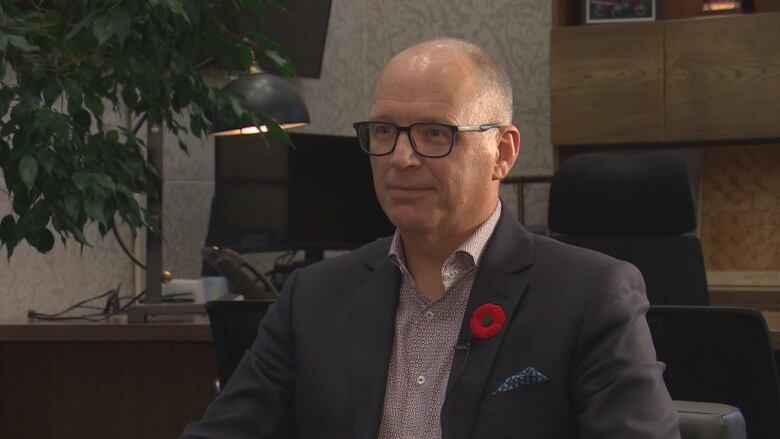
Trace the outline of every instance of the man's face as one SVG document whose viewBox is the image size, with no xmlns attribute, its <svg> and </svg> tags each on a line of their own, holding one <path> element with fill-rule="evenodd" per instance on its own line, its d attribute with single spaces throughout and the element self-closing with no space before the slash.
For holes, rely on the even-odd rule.
<svg viewBox="0 0 780 439">
<path fill-rule="evenodd" d="M 497 201 L 497 181 L 492 178 L 495 163 L 498 157 L 497 130 L 482 132 L 457 132 L 452 152 L 443 158 L 427 158 L 416 154 L 406 133 L 400 133 L 394 152 L 386 156 L 373 156 L 371 160 L 375 189 L 380 203 L 391 222 L 403 232 L 419 232 L 453 236 L 476 227 L 491 213 Z M 456 125 L 486 124 L 496 122 L 476 113 L 475 90 L 473 67 L 465 61 L 453 56 L 401 54 L 390 63 L 378 81 L 370 111 L 370 120 L 389 122 L 403 127 L 418 122 L 434 122 Z"/>
</svg>

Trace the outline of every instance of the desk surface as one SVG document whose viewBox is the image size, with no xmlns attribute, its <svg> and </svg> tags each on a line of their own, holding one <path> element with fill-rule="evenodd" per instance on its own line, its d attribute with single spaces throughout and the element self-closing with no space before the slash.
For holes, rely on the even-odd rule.
<svg viewBox="0 0 780 439">
<path fill-rule="evenodd" d="M 167 317 L 151 323 L 135 324 L 128 324 L 125 317 L 116 317 L 100 322 L 68 321 L 58 322 L 34 321 L 22 319 L 0 321 L 0 341 L 9 341 L 13 342 L 24 341 L 106 341 L 212 341 L 212 336 L 207 317 Z M 780 351 L 780 311 L 763 311 L 775 350 Z"/>
<path fill-rule="evenodd" d="M 211 342 L 212 338 L 208 320 L 205 316 L 169 316 L 161 317 L 150 323 L 134 324 L 129 324 L 123 315 L 98 322 L 78 321 L 40 321 L 24 318 L 0 321 L 0 341 L 5 342 L 35 341 L 44 342 L 97 341 L 160 341 L 183 342 Z"/>
</svg>

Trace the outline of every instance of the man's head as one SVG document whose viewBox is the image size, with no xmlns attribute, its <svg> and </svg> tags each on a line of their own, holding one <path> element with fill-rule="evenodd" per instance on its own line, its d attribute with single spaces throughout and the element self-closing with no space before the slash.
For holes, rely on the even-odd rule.
<svg viewBox="0 0 780 439">
<path fill-rule="evenodd" d="M 480 48 L 470 43 L 452 39 L 437 39 L 411 46 L 391 59 L 378 79 L 374 92 L 369 119 L 404 126 L 424 122 L 431 122 L 457 126 L 494 124 L 500 126 L 482 131 L 463 131 L 455 133 L 454 143 L 450 154 L 439 158 L 423 157 L 414 151 L 407 132 L 400 133 L 392 153 L 370 157 L 375 187 L 379 201 L 389 218 L 402 232 L 431 234 L 442 237 L 459 236 L 471 231 L 489 216 L 497 202 L 500 179 L 506 176 L 514 163 L 519 149 L 519 132 L 512 122 L 512 102 L 511 87 L 505 71 Z M 419 151 L 422 142 L 415 133 Z M 435 131 L 431 135 L 438 137 L 439 132 Z"/>
</svg>

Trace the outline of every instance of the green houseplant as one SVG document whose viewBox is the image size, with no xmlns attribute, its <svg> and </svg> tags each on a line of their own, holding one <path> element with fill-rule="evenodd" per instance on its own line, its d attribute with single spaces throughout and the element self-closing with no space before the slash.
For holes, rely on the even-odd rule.
<svg viewBox="0 0 780 439">
<path fill-rule="evenodd" d="M 216 110 L 227 119 L 267 124 L 277 135 L 285 136 L 278 126 L 246 111 L 242 99 L 206 85 L 199 69 L 204 66 L 230 70 L 246 70 L 252 62 L 253 49 L 265 52 L 283 73 L 294 73 L 292 63 L 276 43 L 251 29 L 272 8 L 280 8 L 281 0 L 51 0 L 29 1 L 6 0 L 0 1 L 0 128 L 0 162 L 6 193 L 11 202 L 11 212 L 0 212 L 0 246 L 5 246 L 9 258 L 18 244 L 24 240 L 43 253 L 51 249 L 57 234 L 64 244 L 71 237 L 82 245 L 89 245 L 83 230 L 94 222 L 103 236 L 122 222 L 128 225 L 134 236 L 142 226 L 158 232 L 158 220 L 136 201 L 135 194 L 157 197 L 155 186 L 160 177 L 145 159 L 144 142 L 128 127 L 111 127 L 104 123 L 104 114 L 118 111 L 160 122 L 177 137 L 187 132 L 204 137 Z M 186 145 L 179 139 L 179 146 L 186 151 Z"/>
</svg>

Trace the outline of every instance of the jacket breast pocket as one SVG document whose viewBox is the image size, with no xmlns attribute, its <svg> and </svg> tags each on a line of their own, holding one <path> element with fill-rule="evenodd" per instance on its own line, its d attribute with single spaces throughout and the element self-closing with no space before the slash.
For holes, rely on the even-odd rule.
<svg viewBox="0 0 780 439">
<path fill-rule="evenodd" d="M 557 380 L 553 378 L 546 382 L 528 385 L 512 390 L 494 395 L 488 395 L 482 403 L 476 420 L 473 439 L 532 438 L 556 439 L 568 437 L 567 430 L 570 422 L 569 405 L 566 388 L 564 380 Z"/>
<path fill-rule="evenodd" d="M 495 394 L 488 394 L 482 403 L 480 413 L 495 413 L 525 407 L 554 402 L 560 404 L 568 404 L 565 398 L 566 392 L 560 390 L 560 381 L 553 378 L 545 382 L 525 385 L 515 389 Z"/>
</svg>

